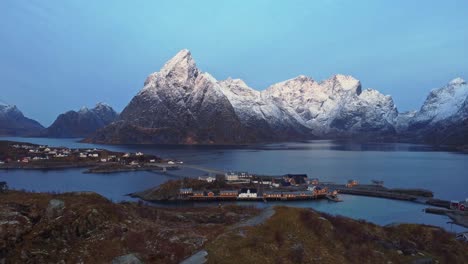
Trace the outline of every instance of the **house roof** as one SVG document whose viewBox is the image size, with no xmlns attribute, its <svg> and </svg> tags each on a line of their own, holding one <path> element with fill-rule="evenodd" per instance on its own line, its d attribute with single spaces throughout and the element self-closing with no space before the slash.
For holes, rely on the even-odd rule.
<svg viewBox="0 0 468 264">
<path fill-rule="evenodd" d="M 248 190 L 250 190 L 250 193 L 257 193 L 257 189 L 253 188 L 242 188 L 240 192 L 241 193 L 247 193 Z"/>
<path fill-rule="evenodd" d="M 291 178 L 299 177 L 306 178 L 308 177 L 307 174 L 287 174 L 284 176 Z"/>
</svg>

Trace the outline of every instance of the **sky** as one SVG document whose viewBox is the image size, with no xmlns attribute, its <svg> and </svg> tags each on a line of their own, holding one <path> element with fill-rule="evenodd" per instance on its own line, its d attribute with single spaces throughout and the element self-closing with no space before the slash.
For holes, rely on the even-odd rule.
<svg viewBox="0 0 468 264">
<path fill-rule="evenodd" d="M 431 89 L 441 87 L 456 77 L 468 78 L 468 1 L 411 1 L 403 0 L 343 1 L 337 0 L 307 1 L 303 0 L 279 1 L 250 0 L 246 1 L 157 1 L 149 0 L 129 1 L 111 0 L 91 1 L 69 0 L 31 0 L 27 1 L 1 0 L 0 8 L 0 100 L 18 106 L 26 116 L 36 119 L 46 126 L 50 125 L 57 115 L 68 110 L 77 110 L 83 106 L 93 107 L 97 102 L 106 102 L 120 112 L 141 88 L 147 75 L 158 70 L 181 49 L 189 49 L 201 70 L 211 73 L 218 81 L 230 77 L 242 79 L 250 86 L 261 91 L 274 83 L 305 74 L 316 80 L 323 80 L 337 73 L 351 75 L 360 80 L 364 88 L 373 88 L 392 96 L 399 111 L 418 109 Z"/>
</svg>

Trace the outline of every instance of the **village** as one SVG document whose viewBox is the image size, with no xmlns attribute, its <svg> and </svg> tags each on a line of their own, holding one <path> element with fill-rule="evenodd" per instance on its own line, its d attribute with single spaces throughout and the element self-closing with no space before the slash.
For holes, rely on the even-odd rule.
<svg viewBox="0 0 468 264">
<path fill-rule="evenodd" d="M 54 169 L 67 168 L 86 167 L 101 168 L 99 169 L 107 168 L 110 173 L 112 169 L 135 168 L 139 168 L 149 164 L 163 162 L 162 159 L 153 155 L 148 155 L 141 152 L 132 153 L 128 153 L 115 152 L 97 148 L 77 149 L 62 147 L 52 147 L 45 145 L 24 144 L 5 141 L 0 142 L 0 169 Z"/>
<path fill-rule="evenodd" d="M 318 178 L 309 179 L 307 174 L 288 174 L 276 177 L 270 176 L 261 176 L 255 175 L 245 172 L 228 172 L 223 175 L 199 177 L 198 180 L 208 183 L 223 182 L 217 185 L 225 188 L 210 189 L 209 186 L 203 186 L 197 190 L 193 188 L 180 188 L 178 199 L 183 200 L 207 201 L 214 200 L 220 201 L 225 200 L 265 201 L 270 200 L 302 200 L 328 198 L 339 202 L 336 191 L 329 192 L 328 188 L 320 186 Z"/>
</svg>

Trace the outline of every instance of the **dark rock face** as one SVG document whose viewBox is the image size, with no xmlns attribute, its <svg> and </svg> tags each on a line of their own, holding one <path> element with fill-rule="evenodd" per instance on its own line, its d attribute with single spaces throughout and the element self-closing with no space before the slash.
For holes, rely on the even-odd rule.
<svg viewBox="0 0 468 264">
<path fill-rule="evenodd" d="M 0 103 L 0 135 L 5 136 L 28 136 L 37 133 L 44 128 L 41 124 L 34 120 L 27 118 L 23 114 L 16 106 L 12 106 Z"/>
<path fill-rule="evenodd" d="M 42 130 L 41 136 L 65 138 L 81 137 L 85 137 L 89 136 L 99 129 L 109 124 L 118 118 L 118 114 L 109 106 L 105 104 L 98 103 L 95 108 L 91 109 L 84 108 L 78 111 L 69 111 L 63 114 L 59 115 L 52 125 L 43 131 Z"/>
</svg>

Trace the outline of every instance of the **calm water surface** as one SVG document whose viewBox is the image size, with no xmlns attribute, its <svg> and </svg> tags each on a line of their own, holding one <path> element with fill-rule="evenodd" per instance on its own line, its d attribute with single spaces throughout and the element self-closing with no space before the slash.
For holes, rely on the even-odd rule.
<svg viewBox="0 0 468 264">
<path fill-rule="evenodd" d="M 306 173 L 311 177 L 317 177 L 322 181 L 329 181 L 343 183 L 349 179 L 355 179 L 362 183 L 368 183 L 373 179 L 384 180 L 387 187 L 424 188 L 432 190 L 437 198 L 462 200 L 468 197 L 468 155 L 455 152 L 437 151 L 428 146 L 407 144 L 364 144 L 330 141 L 316 141 L 236 147 L 192 146 L 147 146 L 131 145 L 107 146 L 80 143 L 75 139 L 19 138 L 0 138 L 55 146 L 78 147 L 100 147 L 118 151 L 141 151 L 169 158 L 181 160 L 187 163 L 225 170 L 237 170 L 269 175 L 279 175 L 287 173 Z M 5 180 L 13 188 L 40 191 L 95 191 L 115 201 L 129 199 L 125 194 L 156 186 L 172 177 L 149 172 L 138 172 L 110 174 L 81 174 L 82 170 L 73 169 L 60 171 L 0 171 L 0 180 Z M 440 216 L 426 214 L 421 211 L 427 206 L 405 202 L 374 198 L 343 195 L 344 203 L 331 203 L 326 201 L 310 202 L 290 202 L 289 206 L 307 207 L 333 214 L 339 214 L 358 219 L 363 219 L 382 225 L 398 222 L 410 222 L 437 225 L 457 232 L 464 228 L 447 224 L 448 218 Z M 174 172 L 180 175 L 195 177 L 203 174 L 198 171 L 185 169 Z M 275 203 L 258 203 L 254 206 L 269 206 Z"/>
</svg>

